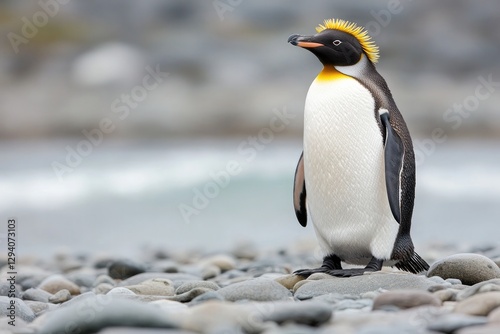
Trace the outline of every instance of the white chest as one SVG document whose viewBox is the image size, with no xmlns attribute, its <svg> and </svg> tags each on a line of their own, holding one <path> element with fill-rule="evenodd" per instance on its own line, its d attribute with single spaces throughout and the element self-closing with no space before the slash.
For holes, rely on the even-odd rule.
<svg viewBox="0 0 500 334">
<path fill-rule="evenodd" d="M 353 78 L 340 78 L 342 79 L 323 81 L 317 80 L 311 85 L 306 99 L 304 127 L 304 160 L 308 207 L 321 246 L 327 253 L 334 253 L 345 259 L 350 258 L 359 259 L 374 256 L 381 258 L 389 258 L 399 226 L 392 216 L 388 202 L 385 185 L 384 152 L 381 132 L 375 117 L 375 102 L 370 92 Z"/>
</svg>

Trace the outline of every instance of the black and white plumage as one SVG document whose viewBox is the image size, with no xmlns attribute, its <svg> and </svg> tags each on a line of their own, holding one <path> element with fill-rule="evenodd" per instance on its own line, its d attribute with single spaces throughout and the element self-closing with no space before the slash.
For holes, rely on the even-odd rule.
<svg viewBox="0 0 500 334">
<path fill-rule="evenodd" d="M 378 50 L 362 28 L 341 20 L 327 20 L 313 37 L 294 35 L 289 38 L 290 43 L 307 49 L 317 56 L 325 67 L 311 85 L 306 98 L 304 121 L 304 149 L 296 169 L 294 188 L 294 208 L 300 224 L 306 226 L 308 209 L 312 220 L 319 243 L 326 255 L 321 268 L 298 270 L 297 274 L 307 276 L 315 272 L 326 272 L 335 276 L 349 276 L 362 274 L 366 271 L 380 270 L 383 264 L 393 265 L 400 269 L 417 273 L 428 269 L 428 264 L 415 252 L 410 233 L 415 191 L 415 161 L 411 138 L 405 122 L 394 101 L 386 82 L 376 70 L 374 64 L 378 57 Z M 340 261 L 367 266 L 359 269 L 342 269 Z"/>
</svg>

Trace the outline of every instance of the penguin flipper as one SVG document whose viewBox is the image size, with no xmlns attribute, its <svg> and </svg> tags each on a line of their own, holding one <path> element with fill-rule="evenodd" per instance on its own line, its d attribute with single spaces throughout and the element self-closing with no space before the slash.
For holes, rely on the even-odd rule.
<svg viewBox="0 0 500 334">
<path fill-rule="evenodd" d="M 302 152 L 296 168 L 294 181 L 293 200 L 294 207 L 296 216 L 300 224 L 304 227 L 307 225 L 307 220 L 306 197 L 306 192 L 304 171 L 303 152 Z"/>
<path fill-rule="evenodd" d="M 385 176 L 388 198 L 391 210 L 396 222 L 401 223 L 401 205 L 400 200 L 401 180 L 400 180 L 403 163 L 404 153 L 404 147 L 401 139 L 392 127 L 389 121 L 389 114 L 387 110 L 383 110 L 380 114 L 381 122 L 385 130 L 385 142 L 384 146 L 385 166 Z"/>
</svg>

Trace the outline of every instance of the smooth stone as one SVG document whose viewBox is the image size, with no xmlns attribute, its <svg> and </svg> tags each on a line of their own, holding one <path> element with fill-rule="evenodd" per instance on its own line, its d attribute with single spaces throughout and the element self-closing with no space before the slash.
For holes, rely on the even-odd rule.
<svg viewBox="0 0 500 334">
<path fill-rule="evenodd" d="M 118 279 L 125 279 L 145 272 L 145 267 L 141 264 L 128 260 L 117 260 L 111 262 L 108 267 L 108 274 L 111 278 Z"/>
<path fill-rule="evenodd" d="M 241 259 L 253 261 L 258 255 L 258 249 L 255 244 L 248 242 L 244 242 L 235 246 L 231 252 L 237 259 Z"/>
<path fill-rule="evenodd" d="M 214 265 L 209 265 L 202 268 L 201 273 L 202 279 L 206 280 L 209 279 L 216 277 L 222 273 L 220 272 L 222 272 L 220 268 Z"/>
<path fill-rule="evenodd" d="M 6 296 L 0 296 L 0 315 L 6 316 L 10 315 L 10 310 L 7 308 L 11 306 L 11 300 L 14 300 L 15 306 L 15 316 L 27 322 L 31 322 L 36 318 L 35 314 L 29 306 L 22 300 L 18 298 L 13 299 Z"/>
<path fill-rule="evenodd" d="M 472 286 L 468 287 L 461 291 L 457 294 L 457 300 L 460 301 L 469 298 L 469 297 L 479 293 L 485 292 L 496 291 L 500 291 L 500 279 L 491 279 L 493 280 L 484 281 L 476 284 Z"/>
<path fill-rule="evenodd" d="M 373 305 L 373 300 L 369 299 L 359 299 L 355 300 L 351 299 L 344 299 L 332 305 L 332 310 L 335 311 L 351 310 L 372 309 Z M 322 296 L 317 297 L 313 298 L 313 300 L 322 300 Z"/>
<path fill-rule="evenodd" d="M 100 283 L 100 284 L 95 287 L 94 286 L 93 292 L 97 294 L 106 294 L 111 290 L 115 287 L 114 286 L 108 283 Z"/>
<path fill-rule="evenodd" d="M 215 301 L 208 301 L 204 303 L 190 307 L 188 312 L 175 314 L 176 318 L 180 320 L 181 328 L 201 333 L 260 333 L 268 329 L 275 327 L 276 325 L 272 323 L 264 323 L 261 318 L 261 311 L 256 311 L 255 307 L 252 307 L 247 304 L 236 304 L 227 302 Z"/>
<path fill-rule="evenodd" d="M 46 313 L 47 318 L 39 330 L 38 334 L 70 333 L 78 331 L 78 333 L 92 333 L 97 332 L 101 329 L 112 326 L 166 328 L 178 328 L 177 322 L 162 310 L 158 307 L 141 302 L 117 297 L 98 295 L 84 300 L 66 307 L 61 307 L 54 311 Z"/>
<path fill-rule="evenodd" d="M 170 280 L 174 283 L 174 287 L 176 288 L 181 285 L 187 281 L 200 281 L 201 277 L 189 274 L 179 273 L 158 273 L 149 272 L 145 273 L 142 273 L 131 277 L 119 283 L 119 286 L 123 286 L 136 285 L 141 283 L 147 280 L 158 278 L 162 278 Z"/>
<path fill-rule="evenodd" d="M 231 256 L 224 254 L 218 254 L 220 255 L 215 255 L 202 259 L 201 259 L 199 264 L 202 266 L 210 266 L 212 265 L 217 267 L 222 271 L 220 272 L 225 272 L 236 268 L 236 260 Z"/>
<path fill-rule="evenodd" d="M 109 284 L 113 286 L 117 285 L 116 284 L 115 280 L 110 277 L 111 276 L 104 274 L 102 274 L 98 276 L 93 283 L 94 288 L 95 287 L 103 283 Z"/>
<path fill-rule="evenodd" d="M 77 295 L 81 293 L 80 288 L 74 283 L 70 281 L 64 277 L 60 275 L 52 275 L 43 280 L 38 287 L 39 288 L 48 292 L 54 294 L 63 289 L 67 290 L 73 295 Z"/>
<path fill-rule="evenodd" d="M 23 290 L 19 284 L 15 284 L 14 287 L 13 291 L 11 289 L 11 284 L 8 282 L 3 282 L 1 283 L 0 284 L 0 296 L 10 296 L 8 295 L 14 293 L 15 298 L 21 298 L 21 291 Z"/>
<path fill-rule="evenodd" d="M 245 300 L 264 301 L 268 301 L 285 300 L 291 297 L 292 295 L 289 290 L 284 287 L 280 284 L 272 280 L 260 279 L 255 279 L 233 284 L 222 288 L 217 291 L 223 298 L 229 301 Z"/>
<path fill-rule="evenodd" d="M 209 301 L 224 301 L 224 299 L 218 292 L 214 291 L 210 291 L 205 293 L 198 296 L 191 300 L 190 305 L 195 305 L 203 303 Z"/>
<path fill-rule="evenodd" d="M 193 300 L 195 298 L 208 292 L 210 292 L 214 291 L 214 290 L 207 288 L 199 287 L 190 290 L 184 293 L 170 297 L 167 297 L 171 300 L 173 300 L 181 302 L 189 302 Z"/>
<path fill-rule="evenodd" d="M 401 309 L 406 309 L 425 305 L 440 306 L 442 301 L 429 292 L 417 290 L 393 290 L 380 294 L 373 302 L 373 310 L 383 309 L 387 306 L 395 306 Z"/>
<path fill-rule="evenodd" d="M 500 291 L 495 291 L 493 292 L 488 292 L 477 294 L 459 302 L 457 304 L 455 308 L 455 312 L 465 314 L 482 316 L 486 316 L 494 309 L 500 306 Z"/>
<path fill-rule="evenodd" d="M 409 289 L 426 290 L 436 284 L 423 276 L 403 273 L 374 273 L 372 274 L 343 278 L 338 278 L 324 279 L 315 281 L 311 281 L 299 287 L 295 293 L 295 298 L 300 300 L 313 298 L 317 296 L 334 292 L 342 294 L 353 294 L 358 295 L 366 292 L 378 290 L 380 288 L 388 290 Z"/>
<path fill-rule="evenodd" d="M 254 305 L 256 310 L 260 312 L 263 321 L 272 321 L 281 324 L 287 322 L 294 322 L 313 326 L 317 326 L 329 321 L 332 316 L 332 310 L 331 306 L 325 303 L 316 301 L 306 301 L 302 302 L 286 301 L 280 301 L 278 302 L 270 302 L 252 303 L 249 305 Z"/>
<path fill-rule="evenodd" d="M 156 300 L 158 301 L 153 301 L 149 304 L 157 306 L 167 313 L 172 314 L 170 313 L 177 312 L 182 312 L 187 311 L 188 307 L 187 305 L 177 301 L 165 300 Z"/>
<path fill-rule="evenodd" d="M 443 289 L 445 290 L 440 290 L 433 293 L 437 298 L 443 302 L 448 301 L 455 301 L 458 292 L 456 290 L 450 289 Z"/>
<path fill-rule="evenodd" d="M 432 321 L 427 327 L 428 330 L 444 333 L 454 333 L 458 330 L 465 327 L 481 325 L 487 323 L 487 319 L 488 318 L 484 317 L 465 315 L 452 314 L 448 314 L 437 318 Z"/>
<path fill-rule="evenodd" d="M 207 288 L 215 291 L 219 289 L 220 288 L 216 283 L 209 281 L 189 281 L 184 283 L 176 289 L 175 294 L 179 295 L 189 291 L 195 288 Z"/>
<path fill-rule="evenodd" d="M 488 318 L 489 322 L 499 323 L 500 321 L 500 307 L 498 307 L 494 309 L 489 313 Z"/>
<path fill-rule="evenodd" d="M 500 333 L 500 325 L 487 325 L 485 326 L 473 326 L 465 328 L 459 330 L 455 333 L 453 334 L 496 334 Z"/>
<path fill-rule="evenodd" d="M 445 280 L 447 282 L 453 285 L 463 284 L 462 283 L 460 279 L 453 278 L 449 278 Z"/>
<path fill-rule="evenodd" d="M 275 279 L 275 281 L 282 285 L 286 288 L 290 290 L 294 289 L 295 284 L 306 279 L 302 276 L 291 274 L 287 274 L 289 275 L 284 275 Z"/>
<path fill-rule="evenodd" d="M 96 274 L 94 270 L 90 270 L 89 268 L 85 268 L 77 272 L 73 272 L 66 274 L 66 278 L 71 281 L 77 285 L 81 287 L 92 287 L 96 278 Z"/>
<path fill-rule="evenodd" d="M 453 278 L 460 279 L 463 284 L 469 285 L 473 285 L 480 282 L 496 278 L 500 278 L 500 268 L 490 259 L 482 255 L 470 253 L 462 253 L 449 256 L 441 259 L 432 264 L 428 272 L 427 276 L 438 276 L 444 279 Z"/>
<path fill-rule="evenodd" d="M 43 302 L 47 303 L 52 295 L 52 294 L 44 290 L 37 288 L 30 288 L 23 293 L 23 299 L 26 300 L 36 301 Z"/>
<path fill-rule="evenodd" d="M 26 305 L 34 312 L 36 316 L 38 316 L 44 312 L 56 309 L 59 305 L 48 303 L 36 301 L 25 301 Z"/>
<path fill-rule="evenodd" d="M 156 278 L 148 280 L 136 285 L 124 286 L 128 289 L 137 294 L 144 295 L 171 296 L 174 296 L 175 290 L 173 286 L 173 282 L 167 279 L 161 278 Z"/>
<path fill-rule="evenodd" d="M 71 293 L 66 289 L 62 289 L 53 295 L 49 298 L 49 302 L 54 304 L 58 304 L 63 303 L 71 299 Z"/>
<path fill-rule="evenodd" d="M 89 291 L 76 296 L 74 296 L 68 301 L 63 304 L 64 307 L 70 306 L 70 305 L 82 302 L 86 301 L 85 300 L 94 298 L 97 296 L 94 292 L 90 291 Z"/>
<path fill-rule="evenodd" d="M 131 295 L 136 295 L 134 292 L 129 289 L 125 287 L 116 287 L 112 289 L 105 295 L 116 296 L 121 296 L 126 295 L 124 296 Z"/>
</svg>

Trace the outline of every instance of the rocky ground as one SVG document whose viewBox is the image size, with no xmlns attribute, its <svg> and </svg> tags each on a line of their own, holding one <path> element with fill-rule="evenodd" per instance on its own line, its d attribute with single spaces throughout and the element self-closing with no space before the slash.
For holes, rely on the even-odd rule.
<svg viewBox="0 0 500 334">
<path fill-rule="evenodd" d="M 0 333 L 201 333 L 385 333 L 500 333 L 500 246 L 469 249 L 467 253 L 456 253 L 451 248 L 433 246 L 419 252 L 433 264 L 426 275 L 414 275 L 388 268 L 380 272 L 349 278 L 336 278 L 321 274 L 315 274 L 306 279 L 291 274 L 294 270 L 318 265 L 318 256 L 312 251 L 292 249 L 272 252 L 260 252 L 250 245 L 243 245 L 230 252 L 214 254 L 199 252 L 171 253 L 163 250 L 145 251 L 140 261 L 103 256 L 88 256 L 59 253 L 52 260 L 25 259 L 17 265 L 15 327 L 9 326 L 8 307 L 12 304 L 8 294 L 11 289 L 7 265 L 1 269 L 0 298 Z"/>
</svg>

